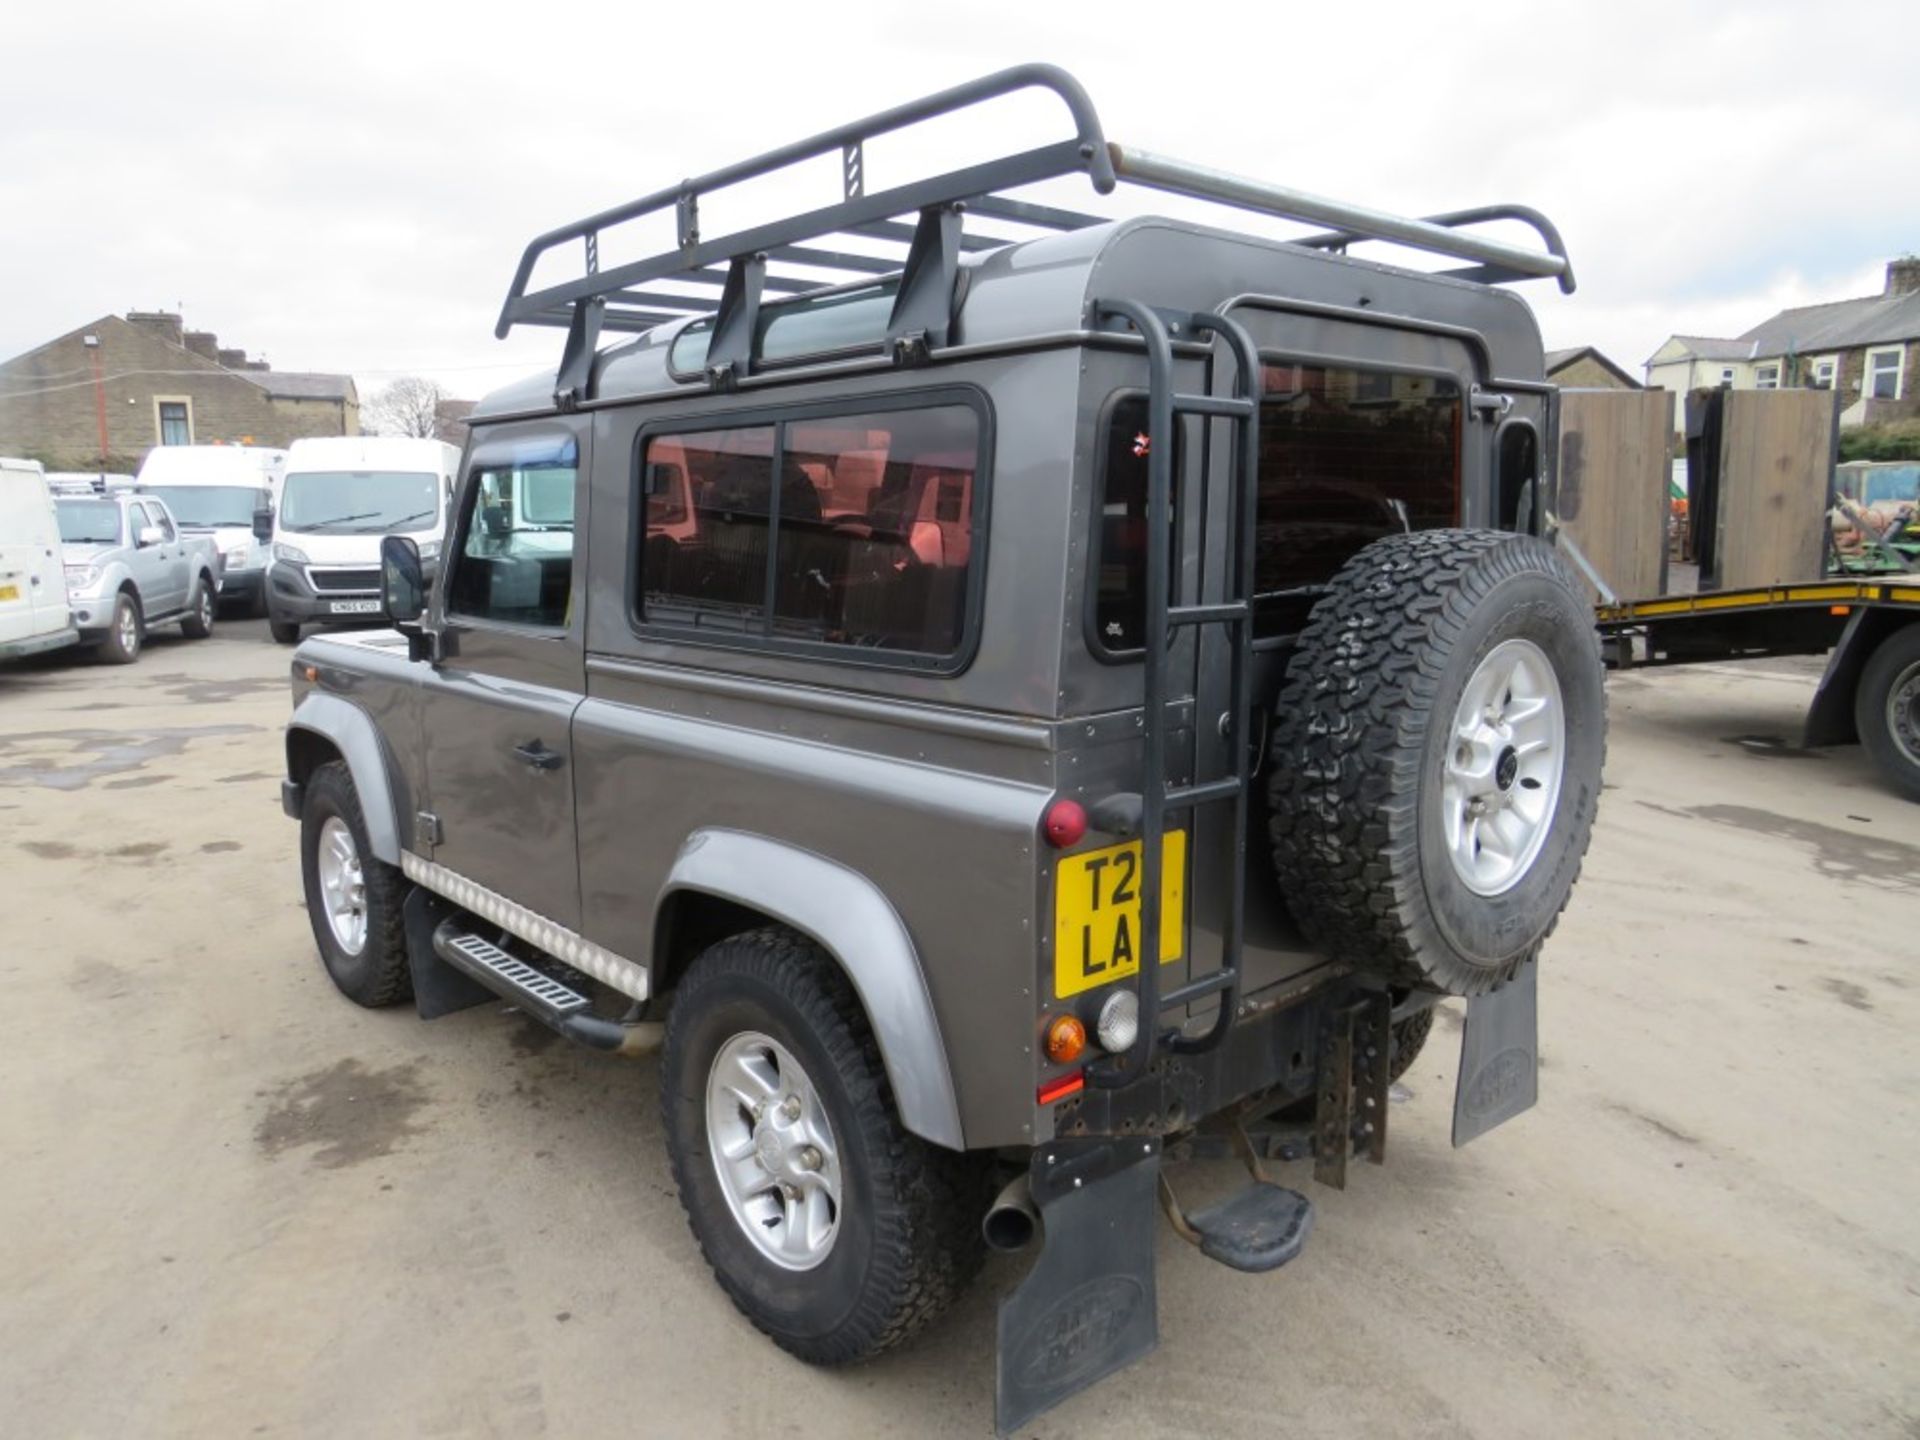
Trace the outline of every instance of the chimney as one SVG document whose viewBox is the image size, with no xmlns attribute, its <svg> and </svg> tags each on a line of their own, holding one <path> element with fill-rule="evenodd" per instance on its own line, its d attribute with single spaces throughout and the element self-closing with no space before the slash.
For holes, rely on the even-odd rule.
<svg viewBox="0 0 1920 1440">
<path fill-rule="evenodd" d="M 189 351 L 198 356 L 209 361 L 216 361 L 218 349 L 216 335 L 212 332 L 194 331 L 184 333 L 182 342 Z"/>
<path fill-rule="evenodd" d="M 265 358 L 246 360 L 244 367 L 247 371 L 265 372 L 270 370 L 270 364 Z"/>
<path fill-rule="evenodd" d="M 129 323 L 142 327 L 174 345 L 183 345 L 183 321 L 179 314 L 167 312 L 147 312 L 129 311 L 126 318 Z"/>
<path fill-rule="evenodd" d="M 1909 295 L 1920 291 L 1920 256 L 1908 255 L 1889 262 L 1886 269 L 1886 295 L 1890 297 Z"/>
<path fill-rule="evenodd" d="M 246 368 L 246 354 L 244 349 L 234 348 L 220 348 L 216 357 L 219 364 L 228 369 L 238 370 Z"/>
</svg>

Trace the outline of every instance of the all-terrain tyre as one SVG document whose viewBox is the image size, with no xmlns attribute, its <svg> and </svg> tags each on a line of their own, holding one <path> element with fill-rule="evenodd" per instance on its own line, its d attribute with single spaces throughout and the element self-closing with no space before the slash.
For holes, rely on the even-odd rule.
<svg viewBox="0 0 1920 1440">
<path fill-rule="evenodd" d="M 358 794 L 344 761 L 332 761 L 315 768 L 305 787 L 301 817 L 301 855 L 307 910 L 320 958 L 339 991 L 359 1005 L 377 1009 L 412 997 L 402 908 L 410 886 L 400 870 L 373 857 Z"/>
<path fill-rule="evenodd" d="M 1589 604 L 1572 573 L 1552 548 L 1532 537 L 1502 532 L 1448 529 L 1391 536 L 1364 547 L 1337 572 L 1299 639 L 1277 704 L 1268 769 L 1273 859 L 1286 901 L 1308 937 L 1334 957 L 1369 973 L 1459 996 L 1484 993 L 1507 981 L 1536 953 L 1567 902 L 1588 844 L 1597 807 L 1605 743 L 1605 696 L 1598 638 Z"/>
<path fill-rule="evenodd" d="M 300 637 L 301 626 L 294 622 L 283 622 L 273 619 L 269 619 L 269 630 L 272 640 L 280 645 L 296 645 Z"/>
<path fill-rule="evenodd" d="M 1885 781 L 1898 793 L 1920 802 L 1920 623 L 1913 623 L 1887 637 L 1870 655 L 1855 693 L 1855 719 L 1861 743 Z"/>
<path fill-rule="evenodd" d="M 110 624 L 105 637 L 96 649 L 99 659 L 112 664 L 131 664 L 136 660 L 143 646 L 145 633 L 143 613 L 137 599 L 131 592 L 123 591 L 116 595 Z"/>
<path fill-rule="evenodd" d="M 777 926 L 724 939 L 696 959 L 677 988 L 665 1038 L 661 1103 L 672 1168 L 692 1232 L 723 1290 L 746 1317 L 783 1349 L 809 1363 L 834 1365 L 862 1361 L 901 1343 L 943 1311 L 975 1276 L 985 1254 L 979 1226 L 989 1200 L 987 1169 L 973 1158 L 935 1146 L 903 1129 L 879 1052 L 855 995 L 836 963 L 814 943 Z M 808 1124 L 828 1159 L 815 1178 L 789 1169 L 788 1124 Z M 813 1197 L 830 1179 L 838 1197 L 831 1207 Z M 731 1084 L 735 1074 L 757 1075 L 768 1083 Z M 795 1181 L 795 1198 L 782 1199 L 783 1175 Z"/>
<path fill-rule="evenodd" d="M 1389 1079 L 1396 1081 L 1406 1074 L 1418 1058 L 1430 1036 L 1434 1022 L 1435 1010 L 1430 1006 L 1394 1023 L 1391 1028 L 1392 1053 L 1389 1068 Z"/>
<path fill-rule="evenodd" d="M 210 576 L 202 574 L 197 581 L 194 605 L 180 626 L 183 636 L 190 639 L 205 639 L 212 635 L 215 618 L 215 593 L 214 584 Z"/>
</svg>

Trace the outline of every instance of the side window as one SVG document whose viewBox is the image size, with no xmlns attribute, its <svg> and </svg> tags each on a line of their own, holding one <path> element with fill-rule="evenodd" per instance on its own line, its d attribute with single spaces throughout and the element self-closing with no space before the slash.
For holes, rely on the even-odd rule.
<svg viewBox="0 0 1920 1440">
<path fill-rule="evenodd" d="M 171 543 L 176 537 L 175 530 L 165 511 L 157 505 L 143 503 L 137 506 L 139 513 L 135 529 L 150 525 L 161 530 L 162 543 Z"/>
<path fill-rule="evenodd" d="M 569 623 L 575 535 L 574 506 L 577 452 L 570 442 L 563 450 L 504 459 L 495 465 L 482 456 L 459 523 L 460 547 L 454 558 L 445 603 L 449 614 L 504 623 L 562 629 Z"/>
<path fill-rule="evenodd" d="M 976 537 L 981 421 L 971 408 L 959 404 L 872 412 L 649 437 L 640 460 L 646 514 L 639 570 L 639 618 L 647 623 L 683 626 L 703 632 L 943 657 L 957 653 L 963 642 Z"/>
</svg>

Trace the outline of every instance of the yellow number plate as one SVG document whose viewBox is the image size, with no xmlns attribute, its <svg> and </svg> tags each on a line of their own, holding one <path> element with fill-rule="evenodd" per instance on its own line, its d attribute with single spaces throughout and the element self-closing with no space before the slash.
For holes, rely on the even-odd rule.
<svg viewBox="0 0 1920 1440">
<path fill-rule="evenodd" d="M 0 586 L 0 601 L 13 601 L 20 599 L 20 593 L 17 586 L 10 584 Z"/>
<path fill-rule="evenodd" d="M 1141 841 L 1137 841 L 1065 857 L 1057 866 L 1055 893 L 1055 994 L 1063 998 L 1137 973 L 1139 965 Z M 1186 838 L 1183 831 L 1169 831 L 1163 838 L 1163 858 L 1160 955 L 1163 964 L 1182 959 Z"/>
</svg>

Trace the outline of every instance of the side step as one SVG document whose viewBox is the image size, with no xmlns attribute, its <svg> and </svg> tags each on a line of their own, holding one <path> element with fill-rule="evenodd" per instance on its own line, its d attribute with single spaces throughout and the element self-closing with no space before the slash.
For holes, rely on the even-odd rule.
<svg viewBox="0 0 1920 1440">
<path fill-rule="evenodd" d="M 499 997 L 573 1042 L 608 1054 L 641 1055 L 657 1050 L 664 1036 L 664 1025 L 656 1021 L 624 1022 L 591 1013 L 590 998 L 564 981 L 520 959 L 467 928 L 471 921 L 438 898 L 417 887 L 405 902 L 409 957 L 416 1003 L 422 1018 L 431 1019 Z"/>
</svg>

